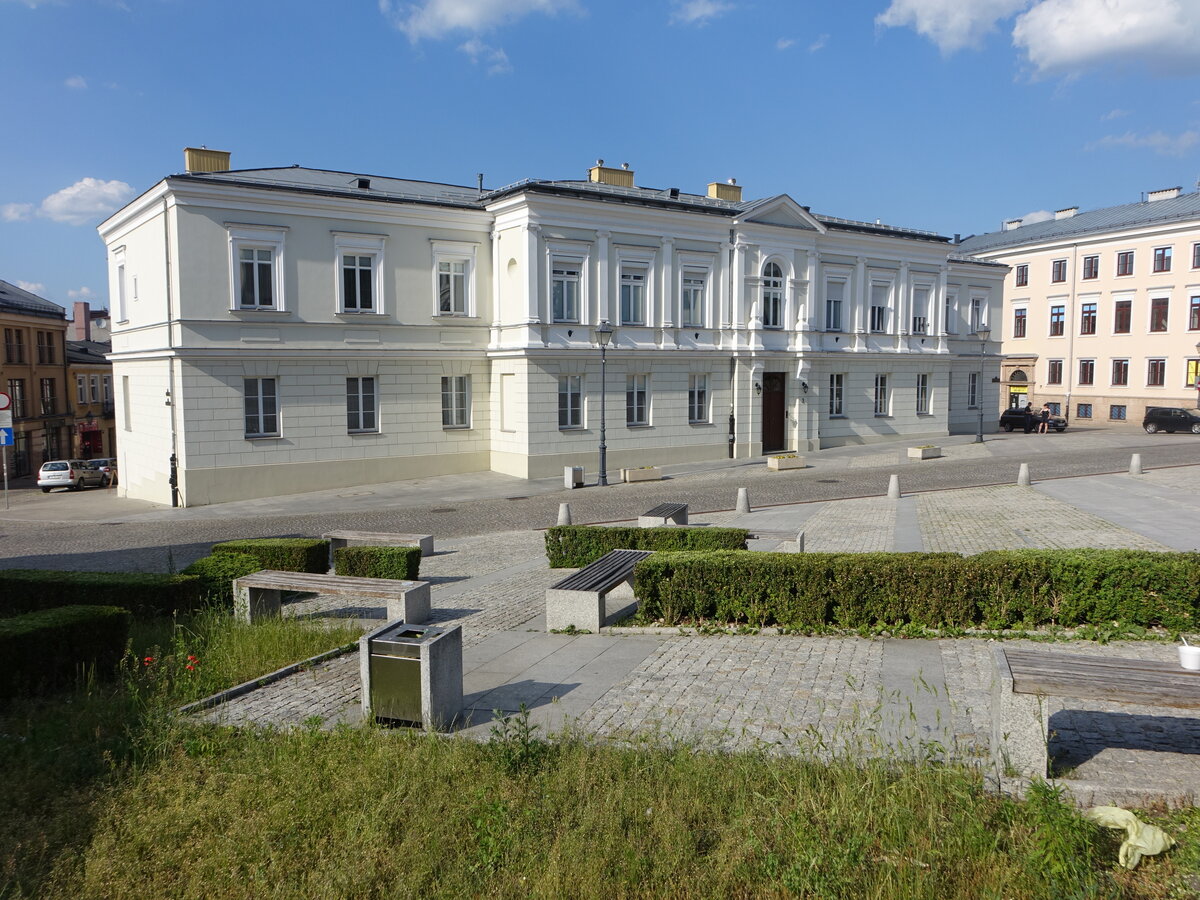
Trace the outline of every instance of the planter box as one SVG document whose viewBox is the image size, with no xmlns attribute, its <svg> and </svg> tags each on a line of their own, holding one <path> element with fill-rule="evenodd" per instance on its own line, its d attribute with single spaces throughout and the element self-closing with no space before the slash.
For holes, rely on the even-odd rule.
<svg viewBox="0 0 1200 900">
<path fill-rule="evenodd" d="M 922 460 L 942 457 L 942 452 L 940 447 L 910 447 L 907 451 L 908 458 Z"/>
<path fill-rule="evenodd" d="M 778 471 L 791 469 L 806 468 L 806 458 L 799 456 L 793 457 L 767 457 L 766 461 L 769 469 Z"/>
<path fill-rule="evenodd" d="M 621 468 L 622 480 L 626 483 L 661 480 L 662 478 L 662 472 L 660 467 L 654 466 L 642 468 Z"/>
</svg>

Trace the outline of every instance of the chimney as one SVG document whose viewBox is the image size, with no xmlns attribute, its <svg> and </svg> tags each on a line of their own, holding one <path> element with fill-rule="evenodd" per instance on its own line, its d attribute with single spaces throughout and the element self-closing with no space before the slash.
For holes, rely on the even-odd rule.
<svg viewBox="0 0 1200 900">
<path fill-rule="evenodd" d="M 1020 227 L 1022 223 L 1023 219 L 1012 219 L 1004 222 L 1002 228 L 1004 232 L 1010 231 Z"/>
<path fill-rule="evenodd" d="M 73 340 L 91 340 L 91 329 L 90 306 L 88 302 L 82 301 L 76 301 L 73 306 Z"/>
<path fill-rule="evenodd" d="M 185 173 L 201 173 L 229 171 L 231 154 L 229 151 L 210 150 L 204 147 L 198 148 L 184 148 L 185 160 Z"/>
<path fill-rule="evenodd" d="M 735 178 L 729 178 L 727 183 L 713 182 L 708 185 L 708 197 L 729 202 L 740 203 L 742 200 L 742 187 L 737 184 Z"/>
<path fill-rule="evenodd" d="M 1147 202 L 1153 202 L 1163 200 L 1173 199 L 1179 196 L 1182 188 L 1178 186 L 1172 188 L 1164 189 L 1148 192 L 1147 197 Z"/>
<path fill-rule="evenodd" d="M 1074 207 L 1062 209 L 1055 211 L 1054 216 L 1055 220 L 1067 219 L 1073 217 L 1078 212 L 1079 207 Z"/>
<path fill-rule="evenodd" d="M 588 170 L 589 182 L 625 187 L 634 187 L 634 172 L 629 169 L 628 163 L 624 163 L 621 168 L 605 167 L 603 159 L 598 159 L 595 165 Z"/>
</svg>

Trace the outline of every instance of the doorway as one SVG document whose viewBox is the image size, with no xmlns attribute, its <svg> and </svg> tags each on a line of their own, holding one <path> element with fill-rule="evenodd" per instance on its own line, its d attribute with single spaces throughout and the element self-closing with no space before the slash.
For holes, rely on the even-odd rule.
<svg viewBox="0 0 1200 900">
<path fill-rule="evenodd" d="M 762 379 L 761 411 L 762 415 L 762 452 L 767 453 L 775 452 L 785 449 L 785 372 L 766 372 Z"/>
</svg>

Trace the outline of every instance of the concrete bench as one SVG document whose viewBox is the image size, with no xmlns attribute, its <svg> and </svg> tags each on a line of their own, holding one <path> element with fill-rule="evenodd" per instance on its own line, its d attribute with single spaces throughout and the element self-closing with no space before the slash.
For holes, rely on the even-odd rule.
<svg viewBox="0 0 1200 900">
<path fill-rule="evenodd" d="M 263 618 L 280 615 L 282 591 L 291 591 L 379 600 L 386 602 L 388 621 L 402 621 L 412 624 L 427 622 L 430 612 L 430 587 L 428 582 L 381 579 L 269 570 L 262 570 L 234 580 L 235 616 L 243 621 L 252 623 Z"/>
<path fill-rule="evenodd" d="M 654 507 L 638 517 L 638 527 L 656 527 L 668 525 L 688 525 L 688 504 L 665 502 Z"/>
<path fill-rule="evenodd" d="M 992 656 L 994 665 L 991 751 L 1000 772 L 1011 768 L 1026 777 L 1046 778 L 1049 761 L 1047 745 L 1049 733 L 1046 697 L 1063 697 L 1187 709 L 1200 709 L 1200 672 L 1186 670 L 1174 663 L 1102 656 L 1097 657 L 1051 651 L 994 647 Z"/>
<path fill-rule="evenodd" d="M 557 631 L 572 628 L 597 632 L 603 625 L 636 607 L 637 602 L 633 592 L 633 571 L 637 562 L 651 555 L 652 551 L 618 549 L 614 550 L 550 587 L 546 595 L 546 631 Z"/>
<path fill-rule="evenodd" d="M 399 546 L 419 546 L 421 550 L 421 557 L 433 556 L 434 548 L 433 536 L 429 535 L 392 533 L 363 532 L 347 530 L 339 530 L 326 533 L 320 536 L 329 542 L 329 567 L 331 571 L 335 568 L 335 553 L 337 549 L 352 545 Z"/>
</svg>

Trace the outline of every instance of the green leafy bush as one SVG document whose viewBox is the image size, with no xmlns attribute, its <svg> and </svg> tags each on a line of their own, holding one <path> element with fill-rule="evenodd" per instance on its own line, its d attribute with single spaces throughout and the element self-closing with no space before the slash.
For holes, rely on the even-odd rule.
<svg viewBox="0 0 1200 900">
<path fill-rule="evenodd" d="M 82 572 L 26 569 L 0 570 L 0 617 L 78 604 L 81 599 L 100 606 L 119 606 L 139 615 L 169 615 L 194 609 L 200 596 L 199 580 L 192 576 L 149 573 Z"/>
<path fill-rule="evenodd" d="M 223 605 L 230 605 L 234 600 L 232 582 L 236 578 L 261 570 L 263 567 L 258 558 L 250 554 L 226 552 L 209 556 L 196 561 L 183 570 L 182 574 L 194 576 L 199 579 L 201 595 L 207 599 L 216 601 Z"/>
<path fill-rule="evenodd" d="M 324 573 L 328 571 L 329 546 L 327 540 L 308 538 L 263 538 L 228 541 L 216 544 L 212 548 L 212 554 L 233 553 L 246 554 L 256 557 L 261 564 L 260 568 L 295 572 Z"/>
<path fill-rule="evenodd" d="M 41 691 L 68 684 L 91 667 L 99 678 L 111 678 L 126 651 L 132 617 L 126 609 L 110 606 L 89 606 L 78 605 L 42 610 L 0 620 L 0 658 L 5 662 L 0 668 L 0 696 L 12 696 L 19 691 Z"/>
<path fill-rule="evenodd" d="M 421 556 L 421 547 L 397 547 L 356 546 L 339 548 L 335 552 L 335 573 L 339 575 L 400 580 L 414 580 L 418 578 Z"/>
<path fill-rule="evenodd" d="M 654 528 L 586 526 L 556 526 L 547 530 L 545 539 L 550 568 L 579 567 L 587 565 L 614 549 L 633 549 L 659 551 L 745 550 L 748 533 L 745 529 L 721 528 L 660 527 Z"/>
</svg>

